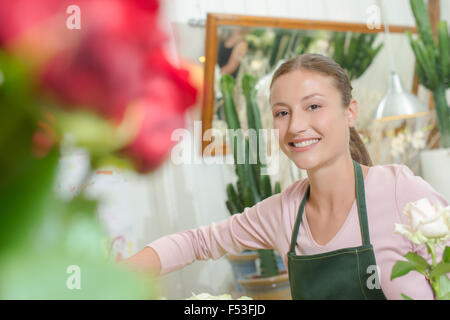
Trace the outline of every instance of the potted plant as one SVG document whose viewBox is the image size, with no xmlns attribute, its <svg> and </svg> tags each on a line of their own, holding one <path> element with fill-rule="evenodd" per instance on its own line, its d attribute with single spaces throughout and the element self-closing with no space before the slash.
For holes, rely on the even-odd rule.
<svg viewBox="0 0 450 320">
<path fill-rule="evenodd" d="M 259 110 L 256 101 L 256 78 L 246 73 L 242 79 L 242 87 L 246 100 L 246 109 L 248 128 L 256 130 L 256 148 L 251 149 L 248 138 L 243 138 L 240 120 L 237 113 L 233 96 L 235 81 L 230 75 L 221 76 L 221 88 L 224 99 L 224 108 L 226 121 L 229 129 L 233 130 L 237 134 L 233 136 L 232 146 L 235 168 L 238 179 L 235 187 L 230 182 L 226 187 L 227 197 L 226 205 L 231 215 L 242 213 L 246 207 L 251 207 L 257 203 L 281 191 L 280 184 L 277 180 L 272 192 L 272 185 L 269 175 L 261 175 L 261 169 L 267 165 L 264 158 L 265 150 L 258 150 L 264 146 L 263 138 L 258 134 L 262 128 Z M 238 291 L 243 291 L 248 295 L 256 299 L 260 298 L 267 299 L 279 298 L 284 299 L 290 298 L 289 284 L 286 269 L 280 256 L 276 254 L 274 250 L 245 251 L 240 255 L 228 255 L 228 259 L 232 264 L 235 280 L 235 284 Z M 245 153 L 244 163 L 238 163 L 238 147 L 240 143 L 244 143 Z M 256 274 L 255 258 L 259 259 L 260 273 Z"/>
<path fill-rule="evenodd" d="M 450 200 L 450 167 L 450 115 L 449 106 L 446 97 L 446 90 L 450 85 L 450 59 L 449 36 L 446 21 L 440 21 L 438 25 L 438 39 L 437 44 L 434 39 L 427 10 L 423 0 L 410 0 L 411 9 L 414 15 L 418 30 L 418 35 L 417 39 L 413 39 L 411 32 L 407 32 L 410 43 L 416 58 L 416 71 L 418 75 L 419 82 L 432 92 L 434 101 L 440 138 L 441 148 L 433 150 L 426 150 L 421 152 L 421 159 L 422 173 L 425 179 L 435 188 Z M 447 170 L 441 169 L 447 165 Z"/>
<path fill-rule="evenodd" d="M 349 33 L 345 32 L 334 32 L 331 42 L 332 50 L 332 59 L 347 71 L 350 81 L 357 79 L 367 70 L 383 46 L 382 42 L 375 47 L 372 46 L 378 35 L 374 34 L 357 33 L 353 32 Z"/>
</svg>

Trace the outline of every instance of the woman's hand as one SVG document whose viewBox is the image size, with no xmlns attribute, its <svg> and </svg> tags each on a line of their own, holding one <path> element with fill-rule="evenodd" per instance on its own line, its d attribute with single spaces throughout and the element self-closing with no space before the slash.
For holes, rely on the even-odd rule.
<svg viewBox="0 0 450 320">
<path fill-rule="evenodd" d="M 161 269 L 161 263 L 159 257 L 154 249 L 150 247 L 145 247 L 144 249 L 129 258 L 122 261 L 119 264 L 124 266 L 135 271 L 145 273 L 149 273 L 155 276 L 159 276 Z"/>
</svg>

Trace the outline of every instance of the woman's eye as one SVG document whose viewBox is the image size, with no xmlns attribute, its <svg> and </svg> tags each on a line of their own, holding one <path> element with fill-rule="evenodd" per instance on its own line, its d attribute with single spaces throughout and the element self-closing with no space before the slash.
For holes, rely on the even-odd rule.
<svg viewBox="0 0 450 320">
<path fill-rule="evenodd" d="M 315 110 L 321 107 L 322 106 L 315 104 L 313 104 L 308 107 L 308 108 L 312 110 Z"/>
<path fill-rule="evenodd" d="M 280 111 L 275 113 L 275 117 L 278 117 L 283 116 L 288 113 L 286 112 L 288 111 Z"/>
</svg>

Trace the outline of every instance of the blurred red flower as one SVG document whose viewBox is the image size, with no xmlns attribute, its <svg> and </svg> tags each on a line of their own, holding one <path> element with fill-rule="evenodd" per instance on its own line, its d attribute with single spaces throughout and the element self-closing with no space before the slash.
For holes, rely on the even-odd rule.
<svg viewBox="0 0 450 320">
<path fill-rule="evenodd" d="M 139 172 L 144 172 L 156 167 L 164 160 L 175 143 L 171 138 L 172 133 L 175 129 L 185 127 L 184 115 L 187 108 L 195 103 L 197 90 L 189 85 L 187 72 L 183 70 L 172 68 L 163 57 L 161 53 L 158 57 L 154 56 L 151 58 L 162 60 L 156 64 L 159 66 L 159 72 L 155 72 L 153 77 L 146 77 L 143 99 L 138 103 L 137 108 L 141 108 L 142 121 L 136 137 L 132 143 L 127 147 L 123 151 L 130 155 L 136 161 Z"/>
</svg>

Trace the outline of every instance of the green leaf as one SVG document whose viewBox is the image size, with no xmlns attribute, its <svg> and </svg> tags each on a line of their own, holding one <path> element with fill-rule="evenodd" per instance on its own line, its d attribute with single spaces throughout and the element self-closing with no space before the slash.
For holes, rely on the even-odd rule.
<svg viewBox="0 0 450 320">
<path fill-rule="evenodd" d="M 396 278 L 400 277 L 410 272 L 410 271 L 415 269 L 414 265 L 408 261 L 397 261 L 392 270 L 391 277 L 390 279 L 392 280 Z"/>
<path fill-rule="evenodd" d="M 450 263 L 444 263 L 440 262 L 430 273 L 430 277 L 435 278 L 437 278 L 445 274 L 450 273 Z"/>
<path fill-rule="evenodd" d="M 230 209 L 230 212 L 232 214 L 239 212 L 242 212 L 243 210 L 242 204 L 241 204 L 240 200 L 237 195 L 234 187 L 233 184 L 229 183 L 227 186 L 226 192 L 227 192 L 228 199 L 231 203 L 233 206 L 233 211 L 232 213 Z M 238 212 L 233 212 L 236 211 Z"/>
<path fill-rule="evenodd" d="M 271 184 L 270 177 L 267 175 L 263 175 L 261 176 L 260 177 L 260 181 L 262 193 L 263 199 L 270 197 L 272 195 L 271 188 Z"/>
<path fill-rule="evenodd" d="M 237 210 L 234 204 L 229 200 L 226 201 L 226 206 L 228 210 L 231 215 L 238 213 L 239 213 L 239 210 Z"/>
<path fill-rule="evenodd" d="M 414 300 L 405 294 L 401 293 L 401 296 L 406 300 Z"/>
<path fill-rule="evenodd" d="M 438 27 L 439 50 L 440 61 L 441 79 L 444 83 L 450 75 L 450 67 L 449 54 L 450 56 L 448 38 L 449 38 L 447 26 L 447 21 L 440 21 Z"/>
<path fill-rule="evenodd" d="M 345 44 L 346 34 L 345 32 L 334 32 L 333 35 L 333 58 L 339 65 L 343 66 L 345 61 L 344 60 L 344 48 Z"/>
<path fill-rule="evenodd" d="M 445 263 L 449 263 L 450 261 L 450 246 L 446 246 L 444 250 L 442 261 L 447 262 Z"/>
<path fill-rule="evenodd" d="M 242 84 L 243 92 L 246 100 L 246 104 L 247 120 L 248 124 L 247 128 L 250 130 L 254 128 L 256 136 L 256 146 L 252 144 L 252 157 L 256 160 L 257 166 L 255 170 L 258 174 L 259 177 L 259 167 L 261 165 L 265 166 L 265 142 L 263 136 L 259 134 L 261 133 L 262 125 L 260 113 L 256 97 L 256 91 L 255 87 L 256 83 L 256 79 L 249 74 L 244 74 L 242 80 Z"/>
<path fill-rule="evenodd" d="M 249 144 L 247 139 L 246 138 L 245 145 L 245 160 L 244 169 L 246 181 L 248 184 L 253 194 L 253 198 L 255 202 L 256 203 L 260 201 L 261 201 L 261 197 L 259 191 L 258 192 L 259 177 L 255 177 L 255 176 L 252 169 L 252 165 L 249 164 Z"/>
<path fill-rule="evenodd" d="M 274 193 L 276 194 L 281 192 L 281 186 L 279 181 L 278 180 L 275 184 Z"/>
<path fill-rule="evenodd" d="M 426 46 L 436 49 L 436 45 L 434 41 L 433 34 L 432 34 L 428 11 L 423 0 L 410 0 L 410 4 L 414 15 L 420 37 Z"/>
<path fill-rule="evenodd" d="M 425 273 L 427 269 L 431 267 L 428 263 L 424 258 L 417 254 L 412 252 L 408 252 L 404 257 L 407 258 L 410 263 L 413 264 L 416 270 L 422 273 Z"/>
<path fill-rule="evenodd" d="M 447 275 L 441 275 L 439 278 L 439 282 L 440 294 L 441 298 L 443 298 L 447 297 L 447 299 L 450 298 L 450 280 Z"/>
<path fill-rule="evenodd" d="M 254 199 L 252 191 L 251 192 L 250 188 L 245 188 L 243 195 L 244 202 L 244 206 L 247 208 L 248 207 L 252 207 L 255 203 L 255 199 Z"/>
<path fill-rule="evenodd" d="M 220 81 L 222 94 L 223 94 L 225 119 L 227 123 L 229 129 L 233 129 L 235 130 L 240 128 L 240 121 L 236 109 L 233 97 L 233 93 L 235 84 L 235 80 L 231 75 L 223 74 Z"/>
<path fill-rule="evenodd" d="M 53 194 L 53 185 L 57 170 L 58 158 L 58 152 L 54 150 L 46 157 L 41 159 L 28 159 L 21 163 L 21 171 L 15 175 L 15 179 L 0 189 L 0 206 L 1 210 L 0 221 L 0 255 L 5 248 L 12 250 L 27 241 L 34 229 L 35 225 L 40 222 L 50 208 L 54 208 L 56 200 Z"/>
<path fill-rule="evenodd" d="M 114 126 L 114 125 L 106 120 L 90 111 L 80 110 L 67 112 L 62 110 L 54 110 L 53 113 L 56 119 L 57 129 L 61 136 L 68 134 L 74 138 L 76 144 L 87 149 L 92 157 L 104 157 L 120 149 L 125 146 L 129 139 L 126 135 L 120 135 L 118 130 Z"/>
</svg>

